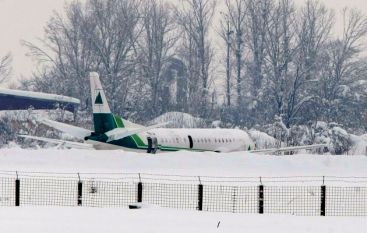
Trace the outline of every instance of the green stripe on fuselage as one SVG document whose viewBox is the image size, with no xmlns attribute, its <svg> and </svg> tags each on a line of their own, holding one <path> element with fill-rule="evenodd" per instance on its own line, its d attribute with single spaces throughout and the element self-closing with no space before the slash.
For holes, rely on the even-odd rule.
<svg viewBox="0 0 367 233">
<path fill-rule="evenodd" d="M 134 149 L 147 149 L 147 146 L 138 135 L 133 135 L 119 140 L 113 141 L 112 144 L 121 146 Z M 123 118 L 116 116 L 114 116 L 116 124 L 118 128 L 125 128 L 125 125 L 123 121 Z"/>
</svg>

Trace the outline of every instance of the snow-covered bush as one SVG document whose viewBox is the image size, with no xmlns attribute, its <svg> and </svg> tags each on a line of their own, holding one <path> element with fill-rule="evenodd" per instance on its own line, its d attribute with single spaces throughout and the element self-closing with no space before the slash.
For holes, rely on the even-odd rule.
<svg viewBox="0 0 367 233">
<path fill-rule="evenodd" d="M 254 142 L 256 145 L 256 149 L 262 149 L 275 148 L 279 146 L 280 144 L 280 142 L 273 137 L 272 137 L 265 133 L 257 130 L 256 129 L 252 129 L 248 131 L 248 132 L 251 138 Z"/>
<path fill-rule="evenodd" d="M 32 140 L 19 137 L 17 135 L 29 135 L 45 137 L 52 138 L 59 138 L 63 135 L 59 132 L 45 125 L 39 123 L 37 120 L 38 119 L 46 118 L 62 122 L 66 122 L 70 123 L 70 119 L 72 119 L 73 115 L 72 113 L 61 110 L 55 110 L 51 111 L 39 110 L 27 109 L 29 110 L 11 111 L 0 111 L 0 148 L 18 145 L 22 147 L 38 147 L 38 145 L 45 145 L 45 143 L 39 142 Z"/>
<path fill-rule="evenodd" d="M 321 121 L 317 121 L 312 127 L 313 135 L 312 134 L 313 139 L 313 143 L 318 144 L 328 144 L 330 143 L 329 128 L 328 124 L 325 122 Z"/>
<path fill-rule="evenodd" d="M 11 126 L 11 121 L 9 117 L 1 117 L 0 120 L 0 148 L 4 147 L 8 142 L 14 139 L 14 136 L 15 134 L 12 127 Z"/>
<path fill-rule="evenodd" d="M 309 126 L 305 125 L 294 125 L 289 129 L 290 134 L 288 138 L 287 145 L 294 146 L 309 145 L 313 144 L 311 134 L 312 134 L 312 130 Z"/>
<path fill-rule="evenodd" d="M 266 125 L 262 126 L 255 127 L 261 131 L 262 131 L 271 136 L 280 142 L 287 143 L 290 136 L 290 129 L 287 128 L 283 122 L 281 116 L 277 116 L 274 118 L 274 122 L 271 124 Z"/>
<path fill-rule="evenodd" d="M 332 127 L 330 136 L 331 142 L 331 152 L 337 155 L 339 155 L 347 153 L 351 147 L 352 143 L 350 136 L 347 131 L 338 126 L 333 126 L 335 127 Z"/>
<path fill-rule="evenodd" d="M 351 134 L 350 136 L 351 144 L 352 142 L 352 147 L 349 151 L 349 154 L 358 155 L 366 155 L 367 157 L 367 134 L 366 134 L 359 136 Z"/>
</svg>

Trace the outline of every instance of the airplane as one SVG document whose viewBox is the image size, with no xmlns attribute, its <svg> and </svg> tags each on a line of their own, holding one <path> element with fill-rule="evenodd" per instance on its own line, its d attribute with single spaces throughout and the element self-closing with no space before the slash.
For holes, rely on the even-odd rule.
<svg viewBox="0 0 367 233">
<path fill-rule="evenodd" d="M 39 122 L 68 134 L 76 138 L 84 141 L 84 143 L 26 135 L 18 135 L 21 137 L 55 144 L 69 148 L 106 150 L 121 149 L 125 151 L 145 152 L 152 154 L 160 152 L 170 152 L 183 150 L 203 152 L 205 151 L 218 152 L 248 151 L 252 153 L 270 153 L 305 149 L 320 148 L 328 145 L 323 144 L 295 147 L 276 148 L 260 150 L 255 150 L 255 143 L 245 131 L 237 129 L 224 129 L 220 128 L 210 129 L 192 128 L 188 129 L 178 128 L 163 128 L 167 123 L 153 125 L 147 127 L 133 123 L 125 119 L 114 115 L 111 111 L 104 91 L 101 84 L 98 73 L 90 72 L 90 83 L 92 100 L 94 131 L 47 119 L 41 119 Z"/>
</svg>

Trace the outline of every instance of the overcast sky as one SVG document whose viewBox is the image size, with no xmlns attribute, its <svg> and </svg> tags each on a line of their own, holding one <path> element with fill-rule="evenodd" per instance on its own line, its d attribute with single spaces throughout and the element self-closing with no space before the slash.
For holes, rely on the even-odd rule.
<svg viewBox="0 0 367 233">
<path fill-rule="evenodd" d="M 20 76 L 29 77 L 34 65 L 30 58 L 26 57 L 26 49 L 21 46 L 20 41 L 25 40 L 35 42 L 37 38 L 43 36 L 43 28 L 46 22 L 49 18 L 54 10 L 61 11 L 64 5 L 65 0 L 0 0 L 0 27 L 1 31 L 0 44 L 0 57 L 10 51 L 13 55 L 13 79 L 17 80 Z M 358 8 L 367 14 L 367 0 L 321 0 L 325 5 L 340 12 L 345 6 Z M 302 4 L 306 0 L 294 0 L 298 4 Z M 222 0 L 216 0 L 220 4 Z M 66 0 L 67 3 L 73 0 Z"/>
</svg>

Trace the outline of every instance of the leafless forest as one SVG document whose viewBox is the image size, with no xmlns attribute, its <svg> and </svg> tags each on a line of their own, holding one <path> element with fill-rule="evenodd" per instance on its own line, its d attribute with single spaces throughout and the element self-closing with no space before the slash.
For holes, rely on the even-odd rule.
<svg viewBox="0 0 367 233">
<path fill-rule="evenodd" d="M 38 62 L 31 79 L 23 80 L 20 88 L 72 96 L 82 100 L 81 111 L 90 112 L 88 72 L 98 71 L 106 88 L 112 111 L 116 114 L 142 123 L 169 111 L 185 112 L 210 121 L 219 120 L 227 126 L 252 127 L 264 127 L 279 122 L 287 128 L 316 124 L 317 121 L 334 122 L 349 130 L 364 133 L 367 128 L 367 64 L 365 49 L 367 30 L 367 17 L 355 9 L 346 9 L 341 13 L 325 7 L 321 1 L 310 0 L 302 5 L 297 5 L 291 0 L 226 0 L 220 3 L 213 0 L 180 0 L 175 4 L 162 0 L 89 0 L 84 3 L 76 1 L 66 5 L 63 11 L 54 13 L 45 26 L 43 39 L 23 42 L 32 57 Z M 0 77 L 6 77 L 11 59 L 9 55 L 0 60 Z M 336 17 L 342 15 L 344 25 L 335 25 Z M 342 28 L 342 32 L 337 32 L 336 28 Z"/>
</svg>

